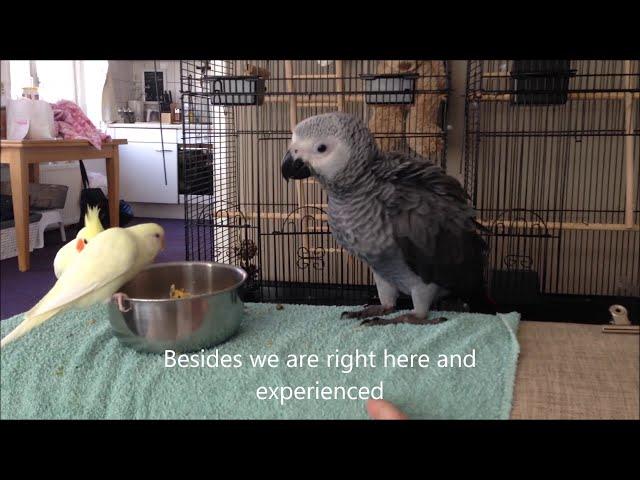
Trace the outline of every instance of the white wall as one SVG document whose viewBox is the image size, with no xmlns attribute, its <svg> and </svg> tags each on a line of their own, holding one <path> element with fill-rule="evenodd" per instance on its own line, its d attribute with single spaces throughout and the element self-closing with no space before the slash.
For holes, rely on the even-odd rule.
<svg viewBox="0 0 640 480">
<path fill-rule="evenodd" d="M 133 80 L 133 65 L 137 62 L 129 61 L 117 61 L 109 60 L 109 66 L 114 83 L 115 93 L 115 98 L 118 106 L 124 106 L 130 98 L 132 82 Z"/>
<path fill-rule="evenodd" d="M 0 80 L 2 82 L 4 89 L 4 94 L 2 97 L 2 105 L 4 105 L 4 99 L 10 97 L 11 88 L 9 70 L 9 60 L 0 60 Z"/>
</svg>

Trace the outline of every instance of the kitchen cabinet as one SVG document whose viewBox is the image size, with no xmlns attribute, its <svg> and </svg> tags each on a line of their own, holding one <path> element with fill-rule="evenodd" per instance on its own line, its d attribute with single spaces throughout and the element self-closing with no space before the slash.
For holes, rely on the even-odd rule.
<svg viewBox="0 0 640 480">
<path fill-rule="evenodd" d="M 120 147 L 120 186 L 121 198 L 128 202 L 139 203 L 178 204 L 178 180 L 177 129 L 163 126 L 162 137 L 159 127 L 152 127 L 146 124 L 140 126 L 110 127 L 108 133 L 114 138 L 126 138 L 129 143 Z"/>
<path fill-rule="evenodd" d="M 129 202 L 177 204 L 178 200 L 177 144 L 147 143 L 131 143 L 120 148 L 120 181 L 121 197 Z"/>
</svg>

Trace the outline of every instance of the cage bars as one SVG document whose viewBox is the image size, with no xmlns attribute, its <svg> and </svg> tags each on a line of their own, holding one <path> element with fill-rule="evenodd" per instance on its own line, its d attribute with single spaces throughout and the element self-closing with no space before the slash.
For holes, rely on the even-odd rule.
<svg viewBox="0 0 640 480">
<path fill-rule="evenodd" d="M 467 72 L 466 121 L 464 160 L 465 185 L 479 211 L 481 223 L 490 228 L 492 275 L 502 272 L 532 272 L 537 276 L 541 294 L 614 295 L 640 296 L 639 276 L 640 224 L 638 217 L 640 198 L 637 191 L 639 154 L 638 148 L 639 124 L 640 74 L 639 61 L 571 61 L 571 71 L 576 72 L 568 81 L 564 104 L 516 104 L 512 70 L 513 62 L 507 60 L 469 61 Z M 534 96 L 558 94 L 541 89 L 528 92 Z M 519 269 L 507 264 L 509 258 L 520 258 Z"/>
<path fill-rule="evenodd" d="M 327 197 L 316 181 L 308 179 L 287 183 L 280 177 L 280 163 L 290 140 L 292 128 L 298 121 L 311 115 L 333 111 L 345 111 L 358 116 L 373 127 L 380 126 L 370 122 L 374 112 L 399 113 L 398 120 L 372 130 L 377 140 L 392 139 L 403 148 L 426 151 L 434 145 L 439 147 L 428 157 L 432 161 L 446 167 L 446 100 L 449 89 L 449 71 L 444 65 L 442 71 L 432 72 L 430 64 L 415 61 L 402 66 L 397 60 L 387 64 L 399 70 L 406 67 L 420 70 L 417 76 L 423 83 L 416 88 L 415 95 L 419 103 L 401 106 L 395 105 L 377 106 L 366 103 L 367 87 L 363 76 L 380 74 L 384 63 L 377 61 L 254 60 L 212 61 L 211 77 L 223 77 L 226 81 L 211 81 L 202 86 L 200 70 L 205 61 L 182 61 L 183 102 L 192 103 L 191 110 L 207 111 L 218 121 L 205 124 L 191 123 L 187 117 L 183 126 L 186 149 L 200 144 L 206 153 L 213 156 L 215 195 L 186 198 L 185 203 L 188 257 L 235 263 L 252 268 L 256 300 L 316 303 L 360 303 L 370 300 L 375 289 L 368 267 L 348 254 L 334 242 L 327 224 Z M 264 94 L 255 105 L 215 105 L 216 98 L 233 98 L 223 92 L 214 92 L 210 88 L 228 88 L 234 84 L 231 78 L 239 78 L 235 93 L 244 96 L 242 76 L 255 78 L 255 72 L 261 72 L 265 82 Z M 430 108 L 427 100 L 432 98 L 442 102 L 438 125 L 427 129 L 415 121 L 415 108 Z M 237 254 L 240 245 L 255 246 L 255 255 L 248 260 Z M 187 174 L 194 185 L 198 183 L 197 174 L 193 168 Z M 197 136 L 207 140 L 198 143 Z"/>
</svg>

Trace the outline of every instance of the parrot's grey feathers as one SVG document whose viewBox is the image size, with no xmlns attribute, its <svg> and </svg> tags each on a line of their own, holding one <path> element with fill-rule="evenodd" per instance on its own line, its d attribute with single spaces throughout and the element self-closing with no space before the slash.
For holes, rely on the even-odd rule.
<svg viewBox="0 0 640 480">
<path fill-rule="evenodd" d="M 433 282 L 459 294 L 474 294 L 482 288 L 482 265 L 487 245 L 477 232 L 475 212 L 468 202 L 468 196 L 459 182 L 444 172 L 441 168 L 416 155 L 410 155 L 394 152 L 389 154 L 383 154 L 372 170 L 384 186 L 379 192 L 380 199 L 392 224 L 393 235 L 409 267 L 427 283 Z"/>
<path fill-rule="evenodd" d="M 429 160 L 414 153 L 392 152 L 380 154 L 378 161 L 374 163 L 373 168 L 375 174 L 381 180 L 398 185 L 403 185 L 410 188 L 425 189 L 431 192 L 454 201 L 466 204 L 470 198 L 459 182 L 454 178 L 446 174 L 440 167 L 433 164 Z"/>
</svg>

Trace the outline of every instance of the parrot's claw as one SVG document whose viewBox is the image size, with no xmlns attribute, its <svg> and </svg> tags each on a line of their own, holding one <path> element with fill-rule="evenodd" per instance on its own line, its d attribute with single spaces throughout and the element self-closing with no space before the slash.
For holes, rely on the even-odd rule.
<svg viewBox="0 0 640 480">
<path fill-rule="evenodd" d="M 367 305 L 364 309 L 357 311 L 348 311 L 342 312 L 341 317 L 342 319 L 347 318 L 366 318 L 378 316 L 382 315 L 386 315 L 395 311 L 395 307 L 388 307 L 381 305 Z"/>
<path fill-rule="evenodd" d="M 124 313 L 128 312 L 131 310 L 131 306 L 125 307 L 123 302 L 127 301 L 128 303 L 129 298 L 126 294 L 118 292 L 112 295 L 112 299 L 117 303 L 118 307 L 119 310 Z"/>
<path fill-rule="evenodd" d="M 403 323 L 422 325 L 429 325 L 438 324 L 448 320 L 444 317 L 430 318 L 426 317 L 422 318 L 413 314 L 404 314 L 393 318 L 382 318 L 376 317 L 363 320 L 359 325 L 370 326 L 375 326 L 396 324 Z"/>
</svg>

